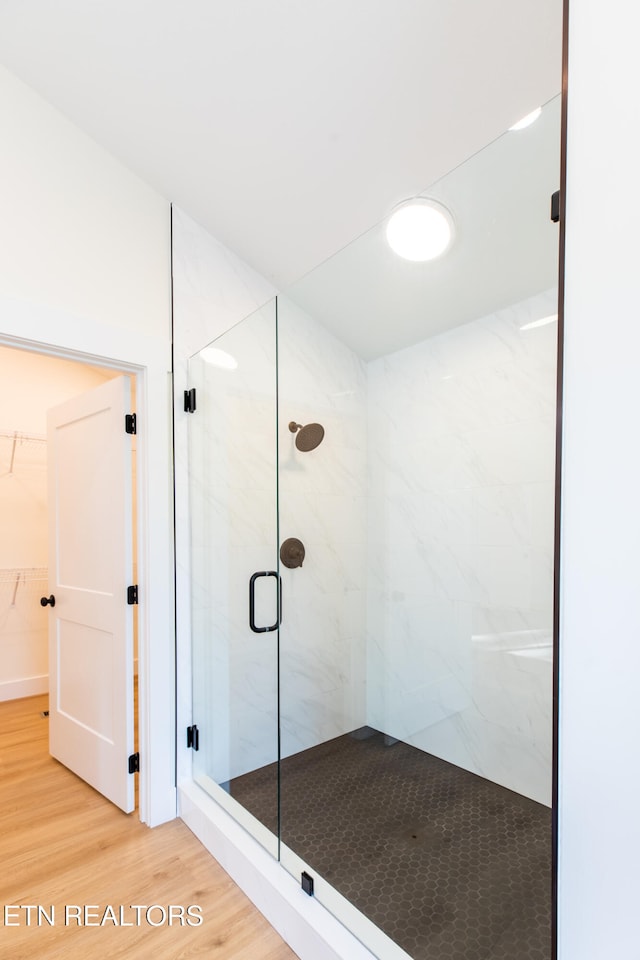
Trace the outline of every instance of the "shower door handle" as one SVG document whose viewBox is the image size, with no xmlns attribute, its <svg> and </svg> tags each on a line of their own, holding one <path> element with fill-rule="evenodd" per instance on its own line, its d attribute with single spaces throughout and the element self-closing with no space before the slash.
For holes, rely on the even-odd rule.
<svg viewBox="0 0 640 960">
<path fill-rule="evenodd" d="M 263 571 L 254 573 L 250 578 L 249 589 L 249 621 L 251 630 L 256 633 L 271 632 L 275 631 L 282 621 L 282 581 L 277 571 Z M 278 617 L 275 623 L 271 626 L 259 627 L 255 625 L 255 586 L 256 580 L 263 577 L 275 577 L 278 581 L 279 585 L 278 608 Z"/>
</svg>

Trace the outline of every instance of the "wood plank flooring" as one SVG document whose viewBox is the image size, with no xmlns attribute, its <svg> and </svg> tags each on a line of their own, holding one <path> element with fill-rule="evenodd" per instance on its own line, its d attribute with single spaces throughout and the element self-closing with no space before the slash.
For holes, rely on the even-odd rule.
<svg viewBox="0 0 640 960">
<path fill-rule="evenodd" d="M 48 707 L 46 696 L 0 703 L 0 957 L 15 960 L 120 960 L 190 960 L 207 957 L 213 960 L 294 960 L 296 956 L 182 822 L 177 820 L 151 830 L 139 822 L 136 814 L 125 815 L 47 754 L 48 721 L 39 714 Z M 93 907 L 86 919 L 97 925 L 78 925 L 74 910 L 65 924 L 65 907 Z M 50 916 L 53 907 L 54 926 L 34 909 L 4 912 L 6 906 L 41 905 Z M 191 927 L 187 915 L 188 906 L 200 906 L 203 923 Z M 174 923 L 161 921 L 170 904 L 174 906 Z M 134 912 L 131 906 L 154 907 L 147 916 L 145 908 Z M 184 907 L 184 924 L 180 924 L 179 907 Z M 107 906 L 114 908 L 101 925 Z"/>
</svg>

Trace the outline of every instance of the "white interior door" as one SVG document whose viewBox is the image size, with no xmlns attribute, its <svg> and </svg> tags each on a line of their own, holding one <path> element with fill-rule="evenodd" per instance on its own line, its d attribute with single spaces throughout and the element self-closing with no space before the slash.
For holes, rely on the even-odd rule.
<svg viewBox="0 0 640 960">
<path fill-rule="evenodd" d="M 131 438 L 125 431 L 125 414 L 130 412 L 130 379 L 121 376 L 48 411 L 49 584 L 56 605 L 49 608 L 50 753 L 127 813 L 134 809 L 134 777 L 128 772 L 128 759 L 134 749 L 133 684 L 133 610 L 127 601 L 127 587 L 132 584 L 132 493 Z"/>
</svg>

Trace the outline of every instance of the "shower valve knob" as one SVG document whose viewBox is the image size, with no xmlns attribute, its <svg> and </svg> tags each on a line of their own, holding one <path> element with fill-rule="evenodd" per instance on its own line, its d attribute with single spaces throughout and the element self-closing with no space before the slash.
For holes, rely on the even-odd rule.
<svg viewBox="0 0 640 960">
<path fill-rule="evenodd" d="M 48 597 L 41 597 L 40 602 L 43 607 L 49 605 L 54 608 L 55 604 L 55 598 L 53 594 Z"/>
<path fill-rule="evenodd" d="M 302 542 L 296 538 L 288 538 L 282 544 L 280 550 L 280 559 L 284 566 L 290 569 L 294 569 L 302 566 L 305 556 L 305 548 Z"/>
</svg>

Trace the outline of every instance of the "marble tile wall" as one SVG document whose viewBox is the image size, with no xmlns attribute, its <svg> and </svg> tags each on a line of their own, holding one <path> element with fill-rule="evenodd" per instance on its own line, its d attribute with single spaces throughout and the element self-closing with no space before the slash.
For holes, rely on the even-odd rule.
<svg viewBox="0 0 640 960">
<path fill-rule="evenodd" d="M 278 297 L 279 415 L 279 484 L 280 540 L 295 536 L 305 544 L 306 556 L 302 567 L 291 570 L 282 567 L 284 614 L 280 637 L 282 755 L 286 756 L 365 725 L 366 637 L 366 365 L 325 328 L 285 298 Z M 325 428 L 324 440 L 314 451 L 300 452 L 287 425 L 291 420 L 303 424 L 318 422 Z"/>
<path fill-rule="evenodd" d="M 555 411 L 556 323 L 524 330 L 523 325 L 556 312 L 556 293 L 552 291 L 368 364 L 369 508 L 368 512 L 367 723 L 376 728 L 539 801 L 551 803 L 551 660 Z"/>
</svg>

